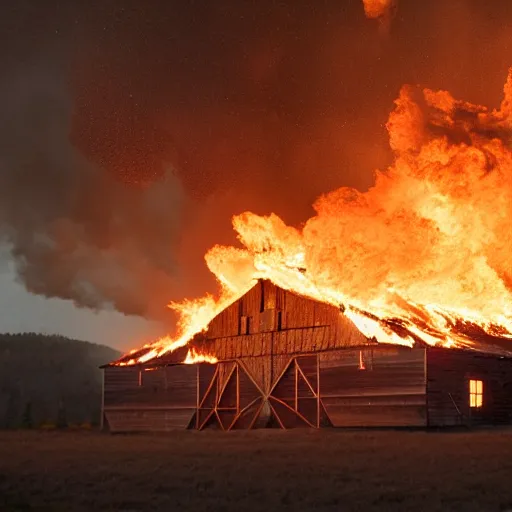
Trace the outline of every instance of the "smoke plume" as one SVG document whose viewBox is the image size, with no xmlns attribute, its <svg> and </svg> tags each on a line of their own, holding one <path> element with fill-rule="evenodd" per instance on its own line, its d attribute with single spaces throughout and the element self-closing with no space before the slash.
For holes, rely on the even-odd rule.
<svg viewBox="0 0 512 512">
<path fill-rule="evenodd" d="M 15 258 L 19 277 L 30 292 L 73 300 L 79 305 L 94 308 L 111 306 L 128 314 L 154 316 L 168 300 L 168 290 L 174 288 L 176 263 L 173 259 L 184 198 L 184 193 L 177 177 L 169 172 L 154 183 L 138 187 L 128 186 L 85 159 L 69 142 L 71 102 L 61 78 L 35 63 L 30 69 L 27 65 L 19 75 L 12 74 L 9 83 L 0 88 L 0 94 L 11 99 L 2 103 L 0 114 L 8 130 L 4 130 L 0 143 L 0 189 L 2 193 L 0 209 L 4 236 Z"/>
<path fill-rule="evenodd" d="M 263 214 L 273 210 L 289 224 L 296 225 L 311 215 L 311 205 L 316 196 L 344 185 L 366 190 L 374 181 L 373 169 L 387 166 L 391 156 L 384 127 L 392 102 L 403 83 L 427 83 L 478 103 L 497 103 L 511 37 L 509 3 L 475 4 L 470 1 L 403 3 L 390 35 L 385 42 L 363 16 L 360 1 L 327 3 L 217 2 L 203 4 L 157 0 L 89 3 L 77 1 L 18 2 L 6 1 L 0 24 L 0 236 L 12 250 L 20 280 L 30 292 L 73 300 L 77 305 L 95 308 L 113 307 L 128 314 L 167 318 L 166 302 L 216 289 L 203 261 L 204 251 L 216 243 L 229 244 L 233 241 L 229 218 L 245 209 Z M 443 127 L 441 119 L 423 128 L 422 136 Z M 455 125 L 450 136 L 461 136 Z"/>
</svg>

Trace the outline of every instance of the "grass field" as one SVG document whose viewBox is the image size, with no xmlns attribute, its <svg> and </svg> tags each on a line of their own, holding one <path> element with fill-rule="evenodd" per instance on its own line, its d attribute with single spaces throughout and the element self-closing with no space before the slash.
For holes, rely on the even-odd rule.
<svg viewBox="0 0 512 512">
<path fill-rule="evenodd" d="M 152 510 L 201 512 L 302 510 L 321 511 L 374 510 L 412 511 L 417 510 L 512 511 L 512 430 L 453 433 L 380 431 L 300 430 L 286 432 L 267 430 L 225 433 L 184 431 L 165 436 L 113 436 L 92 432 L 0 432 L 0 510 L 75 511 L 119 510 L 126 511 Z"/>
</svg>

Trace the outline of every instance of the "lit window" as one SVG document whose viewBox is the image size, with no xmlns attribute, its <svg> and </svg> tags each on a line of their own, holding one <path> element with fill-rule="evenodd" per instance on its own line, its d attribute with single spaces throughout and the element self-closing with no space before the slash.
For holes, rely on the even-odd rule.
<svg viewBox="0 0 512 512">
<path fill-rule="evenodd" d="M 480 380 L 469 380 L 470 400 L 470 407 L 475 408 L 482 407 L 483 403 L 483 382 Z"/>
</svg>

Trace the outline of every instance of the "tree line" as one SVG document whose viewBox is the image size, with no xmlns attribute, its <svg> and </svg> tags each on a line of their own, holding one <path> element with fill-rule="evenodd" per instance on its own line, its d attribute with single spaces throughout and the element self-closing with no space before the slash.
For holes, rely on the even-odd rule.
<svg viewBox="0 0 512 512">
<path fill-rule="evenodd" d="M 102 371 L 99 366 L 118 358 L 121 354 L 110 347 L 71 339 L 60 336 L 26 333 L 22 334 L 0 334 L 0 428 L 63 428 L 73 425 L 95 425 L 99 423 L 101 406 L 102 380 Z"/>
</svg>

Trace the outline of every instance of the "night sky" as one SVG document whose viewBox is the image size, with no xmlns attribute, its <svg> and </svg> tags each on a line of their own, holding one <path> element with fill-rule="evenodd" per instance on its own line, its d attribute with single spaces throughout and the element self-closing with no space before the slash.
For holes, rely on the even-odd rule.
<svg viewBox="0 0 512 512">
<path fill-rule="evenodd" d="M 384 125 L 402 84 L 408 83 L 449 90 L 458 98 L 495 107 L 499 104 L 512 53 L 512 3 L 508 1 L 455 0 L 401 1 L 388 31 L 364 16 L 362 1 L 152 1 L 4 0 L 0 9 L 0 237 L 0 331 L 35 331 L 56 332 L 125 349 L 172 326 L 173 317 L 165 310 L 165 302 L 217 290 L 203 262 L 204 251 L 213 244 L 233 242 L 229 216 L 245 210 L 276 213 L 297 226 L 312 214 L 311 204 L 318 195 L 344 185 L 364 190 L 371 186 L 375 168 L 384 168 L 392 161 Z"/>
</svg>

